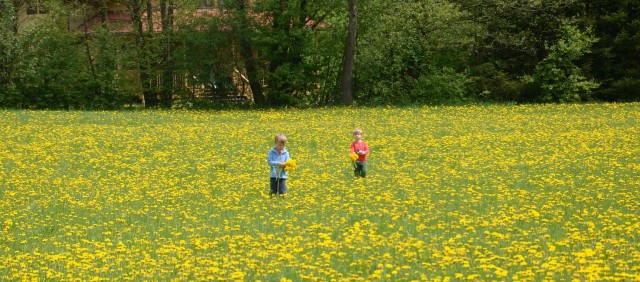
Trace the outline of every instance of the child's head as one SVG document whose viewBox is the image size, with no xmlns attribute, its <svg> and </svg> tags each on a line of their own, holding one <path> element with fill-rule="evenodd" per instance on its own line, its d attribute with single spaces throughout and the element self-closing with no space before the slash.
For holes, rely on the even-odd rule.
<svg viewBox="0 0 640 282">
<path fill-rule="evenodd" d="M 277 148 L 281 150 L 284 148 L 287 141 L 287 139 L 285 135 L 281 133 L 279 133 L 275 135 L 274 142 Z"/>
<path fill-rule="evenodd" d="M 358 141 L 363 137 L 363 131 L 361 129 L 357 128 L 353 130 L 353 135 L 355 140 Z"/>
</svg>

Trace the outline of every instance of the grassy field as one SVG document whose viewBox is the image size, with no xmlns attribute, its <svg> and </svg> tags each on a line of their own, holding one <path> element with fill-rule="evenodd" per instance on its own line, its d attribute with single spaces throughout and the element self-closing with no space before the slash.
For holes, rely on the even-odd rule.
<svg viewBox="0 0 640 282">
<path fill-rule="evenodd" d="M 640 281 L 640 103 L 618 104 L 438 107 L 236 111 L 61 112 L 49 111 L 0 111 L 0 280 L 223 280 L 272 281 L 511 281 L 604 280 Z M 287 147 L 299 167 L 290 174 L 288 199 L 269 198 L 267 154 L 278 131 L 289 136 Z M 362 128 L 371 151 L 368 161 L 369 175 L 365 180 L 353 178 L 348 151 L 354 127 Z"/>
</svg>

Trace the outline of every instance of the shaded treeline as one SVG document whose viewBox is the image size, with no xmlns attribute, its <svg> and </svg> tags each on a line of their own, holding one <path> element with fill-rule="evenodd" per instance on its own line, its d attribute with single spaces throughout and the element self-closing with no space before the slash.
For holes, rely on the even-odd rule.
<svg viewBox="0 0 640 282">
<path fill-rule="evenodd" d="M 164 0 L 133 0 L 37 1 L 38 7 L 25 0 L 2 0 L 0 7 L 0 108 L 115 109 L 142 103 L 148 108 L 204 107 L 237 102 L 234 97 L 243 96 L 256 106 L 317 106 L 337 104 L 446 104 L 501 101 L 530 102 L 640 101 L 640 0 L 561 0 L 557 1 L 489 0 L 387 1 L 376 0 L 322 1 L 299 0 L 224 1 L 224 6 L 207 6 L 202 3 L 219 1 Z M 125 19 L 113 20 L 113 3 L 120 6 Z"/>
</svg>

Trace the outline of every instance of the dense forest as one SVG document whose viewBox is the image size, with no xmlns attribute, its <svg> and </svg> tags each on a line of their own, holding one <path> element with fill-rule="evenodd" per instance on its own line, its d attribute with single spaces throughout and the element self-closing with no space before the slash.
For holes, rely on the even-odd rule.
<svg viewBox="0 0 640 282">
<path fill-rule="evenodd" d="M 118 109 L 128 107 L 167 108 L 209 107 L 221 105 L 290 106 L 306 107 L 345 104 L 365 105 L 452 104 L 483 102 L 548 103 L 598 101 L 640 101 L 640 0 L 459 0 L 409 1 L 355 0 L 342 1 L 278 0 L 238 0 L 216 1 L 215 8 L 203 0 L 98 0 L 54 1 L 0 0 L 0 108 L 57 109 Z M 109 7 L 115 3 L 123 7 L 124 20 L 115 22 Z"/>
</svg>

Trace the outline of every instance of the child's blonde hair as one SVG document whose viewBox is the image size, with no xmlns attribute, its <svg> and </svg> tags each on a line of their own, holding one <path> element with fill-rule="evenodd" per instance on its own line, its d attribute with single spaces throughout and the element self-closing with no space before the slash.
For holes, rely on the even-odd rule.
<svg viewBox="0 0 640 282">
<path fill-rule="evenodd" d="M 352 133 L 353 134 L 360 133 L 358 134 L 363 134 L 363 130 L 362 130 L 359 128 L 355 128 Z"/>
<path fill-rule="evenodd" d="M 281 133 L 277 133 L 279 134 L 276 134 L 274 139 L 276 140 L 273 142 L 278 143 L 280 141 L 286 142 L 287 141 L 287 137 L 283 134 Z"/>
</svg>

